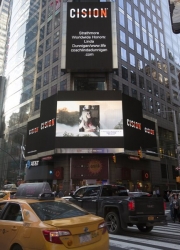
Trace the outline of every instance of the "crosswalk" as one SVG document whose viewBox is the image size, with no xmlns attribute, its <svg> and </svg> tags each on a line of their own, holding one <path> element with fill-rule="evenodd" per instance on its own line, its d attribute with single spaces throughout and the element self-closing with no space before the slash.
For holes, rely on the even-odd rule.
<svg viewBox="0 0 180 250">
<path fill-rule="evenodd" d="M 129 229 L 122 235 L 114 235 L 110 234 L 109 236 L 110 240 L 110 250 L 124 249 L 129 250 L 163 250 L 161 249 L 167 250 L 180 249 L 180 225 L 178 222 L 174 223 L 173 222 L 169 222 L 167 226 L 156 226 L 150 233 L 146 234 L 140 233 L 138 229 L 135 226 Z"/>
</svg>

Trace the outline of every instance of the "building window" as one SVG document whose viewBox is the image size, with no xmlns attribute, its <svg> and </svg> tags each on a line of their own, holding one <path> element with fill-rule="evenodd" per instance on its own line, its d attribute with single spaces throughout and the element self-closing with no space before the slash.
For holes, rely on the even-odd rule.
<svg viewBox="0 0 180 250">
<path fill-rule="evenodd" d="M 59 41 L 59 31 L 58 31 L 54 33 L 54 38 L 53 43 L 54 45 L 58 43 Z"/>
<path fill-rule="evenodd" d="M 47 35 L 51 33 L 52 29 L 52 18 L 47 24 Z"/>
<path fill-rule="evenodd" d="M 142 51 L 141 46 L 139 43 L 136 43 L 137 53 L 141 55 L 142 55 Z"/>
<path fill-rule="evenodd" d="M 57 93 L 57 85 L 55 85 L 51 87 L 51 95 L 53 95 Z"/>
<path fill-rule="evenodd" d="M 50 64 L 50 54 L 49 54 L 45 56 L 45 61 L 44 66 L 45 68 L 49 66 Z"/>
<path fill-rule="evenodd" d="M 149 97 L 149 104 L 148 102 L 149 108 L 149 112 L 154 113 L 153 101 L 151 97 Z"/>
<path fill-rule="evenodd" d="M 139 40 L 141 38 L 140 35 L 140 31 L 139 24 L 135 24 L 135 28 L 136 36 Z"/>
<path fill-rule="evenodd" d="M 56 48 L 53 52 L 53 63 L 59 59 L 59 48 L 60 47 Z"/>
<path fill-rule="evenodd" d="M 54 25 L 54 29 L 56 29 L 60 24 L 60 13 L 56 14 L 58 15 L 55 15 Z"/>
<path fill-rule="evenodd" d="M 152 75 L 153 79 L 157 81 L 157 72 L 153 67 L 152 69 Z"/>
<path fill-rule="evenodd" d="M 147 76 L 151 76 L 150 66 L 147 64 L 145 64 L 145 72 Z"/>
<path fill-rule="evenodd" d="M 45 21 L 46 17 L 46 10 L 44 10 L 41 15 L 41 24 Z"/>
<path fill-rule="evenodd" d="M 49 82 L 49 71 L 48 71 L 44 73 L 43 86 L 47 85 Z"/>
<path fill-rule="evenodd" d="M 38 57 L 40 57 L 43 53 L 43 43 L 39 45 L 38 53 Z"/>
<path fill-rule="evenodd" d="M 154 94 L 157 98 L 159 96 L 158 87 L 155 83 L 154 85 Z"/>
<path fill-rule="evenodd" d="M 46 40 L 46 51 L 50 49 L 51 47 L 51 36 L 50 38 Z"/>
<path fill-rule="evenodd" d="M 136 85 L 136 73 L 135 72 L 131 70 L 130 72 L 131 78 L 131 83 L 135 85 Z"/>
<path fill-rule="evenodd" d="M 45 31 L 44 25 L 40 30 L 40 40 L 39 38 L 40 41 L 44 39 L 44 29 Z"/>
<path fill-rule="evenodd" d="M 36 90 L 40 89 L 41 87 L 41 76 L 37 78 L 36 81 Z"/>
<path fill-rule="evenodd" d="M 124 9 L 124 0 L 119 0 L 119 6 L 123 11 Z"/>
<path fill-rule="evenodd" d="M 42 60 L 41 60 L 39 61 L 38 62 L 37 69 L 37 73 L 41 71 L 42 71 Z"/>
<path fill-rule="evenodd" d="M 124 43 L 125 45 L 126 43 L 126 37 L 124 32 L 120 30 L 120 41 Z"/>
<path fill-rule="evenodd" d="M 151 82 L 148 80 L 146 80 L 147 90 L 149 93 L 152 93 L 152 89 Z"/>
<path fill-rule="evenodd" d="M 48 98 L 48 90 L 47 88 L 44 92 L 43 90 L 43 94 L 42 98 L 43 100 L 47 98 Z"/>
<path fill-rule="evenodd" d="M 125 20 L 124 13 L 120 12 L 119 13 L 119 22 L 121 26 L 125 27 Z"/>
<path fill-rule="evenodd" d="M 125 49 L 121 47 L 121 59 L 124 59 L 122 60 L 127 61 L 127 54 Z"/>
<path fill-rule="evenodd" d="M 160 88 L 160 96 L 162 100 L 165 100 L 165 96 L 164 89 Z"/>
<path fill-rule="evenodd" d="M 135 67 L 135 56 L 134 55 L 130 53 L 130 64 Z"/>
<path fill-rule="evenodd" d="M 133 89 L 132 90 L 132 97 L 137 99 L 137 90 Z"/>
<path fill-rule="evenodd" d="M 157 101 L 155 101 L 155 113 L 159 113 L 160 111 L 160 103 Z"/>
<path fill-rule="evenodd" d="M 146 109 L 146 98 L 144 94 L 140 93 L 140 98 L 142 105 L 142 107 L 145 111 Z"/>
<path fill-rule="evenodd" d="M 122 78 L 128 81 L 128 71 L 126 67 L 122 65 L 121 67 L 122 71 Z"/>
<path fill-rule="evenodd" d="M 130 36 L 129 39 L 129 47 L 134 50 L 134 41 Z"/>
<path fill-rule="evenodd" d="M 164 84 L 166 88 L 169 88 L 169 79 L 166 77 L 164 77 Z"/>
<path fill-rule="evenodd" d="M 128 21 L 128 31 L 133 34 L 133 29 L 132 18 L 128 16 L 127 23 Z"/>
<path fill-rule="evenodd" d="M 139 71 L 143 72 L 143 64 L 142 60 L 138 59 L 137 62 L 137 67 Z"/>
<path fill-rule="evenodd" d="M 66 91 L 67 89 L 67 79 L 66 79 L 60 82 L 60 91 Z"/>
<path fill-rule="evenodd" d="M 53 68 L 52 69 L 52 81 L 58 78 L 58 65 Z"/>
<path fill-rule="evenodd" d="M 146 58 L 149 62 L 149 57 L 148 50 L 144 48 L 144 54 L 145 60 Z"/>
<path fill-rule="evenodd" d="M 113 84 L 112 82 L 113 86 L 113 90 L 119 90 L 119 82 L 117 80 L 113 79 Z"/>
<path fill-rule="evenodd" d="M 145 89 L 144 79 L 145 78 L 139 75 L 139 86 L 141 89 Z"/>
<path fill-rule="evenodd" d="M 124 84 L 123 85 L 123 93 L 127 95 L 129 95 L 129 87 Z"/>
<path fill-rule="evenodd" d="M 40 108 L 40 94 L 37 94 L 35 97 L 35 102 L 34 111 L 41 109 Z"/>
</svg>

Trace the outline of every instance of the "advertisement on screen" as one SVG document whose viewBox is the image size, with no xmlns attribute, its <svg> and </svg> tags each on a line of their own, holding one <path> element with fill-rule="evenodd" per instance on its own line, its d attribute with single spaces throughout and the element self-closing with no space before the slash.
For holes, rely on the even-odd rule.
<svg viewBox="0 0 180 250">
<path fill-rule="evenodd" d="M 169 0 L 169 4 L 170 14 L 172 26 L 172 30 L 175 34 L 179 34 L 180 32 L 180 0 Z"/>
<path fill-rule="evenodd" d="M 106 2 L 102 3 L 94 2 L 88 1 L 90 2 L 83 2 L 67 3 L 67 16 L 66 57 L 66 69 L 69 71 L 101 71 L 112 71 L 112 35 L 111 12 L 111 3 Z"/>
<path fill-rule="evenodd" d="M 56 130 L 56 137 L 123 137 L 123 128 L 122 105 L 122 101 L 97 101 L 91 100 L 93 101 L 58 101 L 57 104 Z"/>
</svg>

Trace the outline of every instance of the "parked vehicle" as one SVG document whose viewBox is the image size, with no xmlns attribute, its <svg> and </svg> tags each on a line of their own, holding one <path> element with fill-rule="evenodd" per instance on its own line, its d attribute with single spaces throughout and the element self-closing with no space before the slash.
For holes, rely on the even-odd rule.
<svg viewBox="0 0 180 250">
<path fill-rule="evenodd" d="M 71 198 L 65 198 L 88 211 L 97 215 L 105 218 L 107 225 L 109 233 L 116 234 L 120 233 L 129 226 L 136 225 L 138 229 L 142 232 L 150 232 L 154 226 L 167 224 L 165 212 L 165 205 L 164 201 L 162 197 L 155 197 L 147 193 L 135 192 L 127 192 L 124 186 L 116 185 L 92 185 L 88 186 L 84 186 L 80 188 L 73 194 Z"/>
</svg>

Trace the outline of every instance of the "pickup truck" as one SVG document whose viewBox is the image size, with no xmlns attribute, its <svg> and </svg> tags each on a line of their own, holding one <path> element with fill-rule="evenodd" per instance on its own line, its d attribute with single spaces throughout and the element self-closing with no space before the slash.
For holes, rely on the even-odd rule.
<svg viewBox="0 0 180 250">
<path fill-rule="evenodd" d="M 161 225 L 167 225 L 166 217 L 165 212 L 165 205 L 163 197 L 155 197 L 147 193 L 137 192 L 128 192 L 124 186 L 118 185 L 94 185 L 84 186 L 75 191 L 73 195 L 69 197 L 64 197 L 64 198 L 90 212 L 99 216 L 104 217 L 107 223 L 107 227 L 110 234 L 119 234 L 128 227 L 131 226 L 136 225 L 138 229 L 142 232 L 150 232 L 154 226 Z"/>
</svg>

